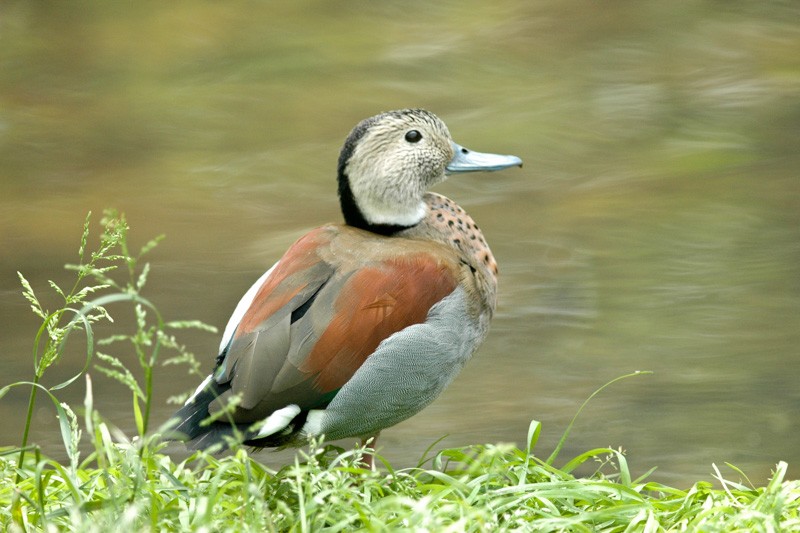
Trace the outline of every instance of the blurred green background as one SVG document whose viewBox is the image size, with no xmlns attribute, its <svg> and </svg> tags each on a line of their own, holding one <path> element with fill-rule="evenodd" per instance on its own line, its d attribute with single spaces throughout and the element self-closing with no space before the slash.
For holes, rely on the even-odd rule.
<svg viewBox="0 0 800 533">
<path fill-rule="evenodd" d="M 67 283 L 62 264 L 74 262 L 85 212 L 111 206 L 126 212 L 138 245 L 163 232 L 168 238 L 154 251 L 149 296 L 169 319 L 201 319 L 222 328 L 241 294 L 303 231 L 340 218 L 335 192 L 335 165 L 341 143 L 355 122 L 383 110 L 424 106 L 446 120 L 456 141 L 475 150 L 517 154 L 526 161 L 523 170 L 460 176 L 436 188 L 465 207 L 481 226 L 500 264 L 501 302 L 486 345 L 441 399 L 417 417 L 383 433 L 382 451 L 397 467 L 414 465 L 429 444 L 446 434 L 443 445 L 524 440 L 531 418 L 545 424 L 537 454 L 547 456 L 582 401 L 603 382 L 638 369 L 656 373 L 622 382 L 593 401 L 574 427 L 562 459 L 598 446 L 623 447 L 636 475 L 657 466 L 653 479 L 682 484 L 711 477 L 712 463 L 731 462 L 762 483 L 778 460 L 787 460 L 795 478 L 800 472 L 800 175 L 800 3 L 793 1 L 544 0 L 413 2 L 3 2 L 0 6 L 0 336 L 4 364 L 0 385 L 31 378 L 31 347 L 37 324 L 19 290 L 17 269 L 43 294 L 49 279 Z M 121 428 L 133 434 L 129 392 L 95 374 L 95 405 Z M 197 380 L 170 366 L 157 371 L 155 423 L 172 413 L 166 397 L 195 387 Z M 17 390 L 0 400 L 3 446 L 19 443 L 27 391 Z M 59 437 L 51 404 L 41 401 L 33 438 L 58 457 Z M 218 342 L 212 334 L 192 333 L 183 338 L 210 371 Z M 54 384 L 84 364 L 78 348 L 45 379 Z M 80 407 L 84 392 L 80 381 L 60 397 Z M 264 453 L 263 460 L 281 465 L 287 456 Z"/>
</svg>

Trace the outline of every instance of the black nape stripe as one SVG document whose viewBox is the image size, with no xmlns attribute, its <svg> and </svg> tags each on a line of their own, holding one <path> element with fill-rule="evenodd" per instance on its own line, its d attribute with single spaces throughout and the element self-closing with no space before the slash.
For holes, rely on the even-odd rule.
<svg viewBox="0 0 800 533">
<path fill-rule="evenodd" d="M 345 141 L 339 156 L 339 162 L 337 170 L 339 186 L 339 202 L 344 216 L 344 220 L 347 225 L 373 232 L 382 235 L 392 235 L 398 232 L 411 227 L 398 224 L 373 224 L 365 219 L 364 215 L 358 207 L 350 185 L 350 179 L 347 175 L 347 164 L 350 160 L 357 145 L 375 123 L 381 121 L 387 116 L 402 118 L 411 115 L 423 116 L 430 121 L 438 120 L 434 115 L 423 109 L 403 109 L 396 111 L 391 111 L 365 119 L 358 123 Z"/>
<path fill-rule="evenodd" d="M 346 224 L 382 235 L 391 235 L 410 227 L 410 226 L 387 224 L 372 224 L 365 219 L 354 198 L 346 170 L 348 163 L 352 156 L 356 146 L 373 125 L 387 114 L 367 118 L 359 123 L 348 136 L 340 153 L 337 170 L 338 192 L 341 208 Z M 395 113 L 400 116 L 412 111 L 404 111 Z"/>
<path fill-rule="evenodd" d="M 388 236 L 409 228 L 413 226 L 386 224 L 374 224 L 367 221 L 358 206 L 352 193 L 347 175 L 340 172 L 338 179 L 339 183 L 339 191 L 340 205 L 346 224 L 375 233 Z"/>
</svg>

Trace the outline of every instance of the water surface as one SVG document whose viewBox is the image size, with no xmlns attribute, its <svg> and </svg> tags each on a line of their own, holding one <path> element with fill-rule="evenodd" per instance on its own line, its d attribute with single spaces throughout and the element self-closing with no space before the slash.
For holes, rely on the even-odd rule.
<svg viewBox="0 0 800 533">
<path fill-rule="evenodd" d="M 624 447 L 636 476 L 656 466 L 655 479 L 680 484 L 711 478 L 712 463 L 731 462 L 762 483 L 778 460 L 787 460 L 793 476 L 799 474 L 798 423 L 800 412 L 800 156 L 800 7 L 794 2 L 612 2 L 521 0 L 447 3 L 299 2 L 284 6 L 244 3 L 114 5 L 102 2 L 55 4 L 4 3 L 0 11 L 0 334 L 5 364 L 1 384 L 31 378 L 31 346 L 37 325 L 18 289 L 18 269 L 44 294 L 48 279 L 68 283 L 62 264 L 74 261 L 85 212 L 113 206 L 127 213 L 137 245 L 162 232 L 168 237 L 154 252 L 149 297 L 172 319 L 200 319 L 222 328 L 240 295 L 300 234 L 322 223 L 339 220 L 334 177 L 339 146 L 356 121 L 386 109 L 423 106 L 445 119 L 458 143 L 477 150 L 517 154 L 526 161 L 523 170 L 459 176 L 436 189 L 459 202 L 480 224 L 501 266 L 500 304 L 488 341 L 442 398 L 421 414 L 383 433 L 383 453 L 398 466 L 414 465 L 426 447 L 445 434 L 444 445 L 507 441 L 523 445 L 530 419 L 545 424 L 537 453 L 546 457 L 585 397 L 608 380 L 639 369 L 655 374 L 624 381 L 593 400 L 574 427 L 562 459 L 598 446 Z M 131 432 L 130 393 L 94 372 L 95 403 L 106 417 Z M 0 446 L 19 442 L 27 391 L 18 390 L 0 400 Z M 155 421 L 171 414 L 165 398 L 194 387 L 197 381 L 171 366 L 157 370 Z M 41 401 L 33 438 L 56 456 L 59 440 L 51 405 Z M 218 340 L 210 334 L 190 333 L 182 338 L 210 370 Z M 75 354 L 54 367 L 45 380 L 52 384 L 80 369 L 84 360 Z M 74 406 L 82 405 L 83 386 L 80 382 L 59 395 Z M 287 457 L 265 454 L 277 465 Z"/>
</svg>

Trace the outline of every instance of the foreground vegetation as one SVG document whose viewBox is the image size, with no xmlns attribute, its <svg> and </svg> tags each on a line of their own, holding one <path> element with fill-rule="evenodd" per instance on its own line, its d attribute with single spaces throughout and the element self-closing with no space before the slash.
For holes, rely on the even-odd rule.
<svg viewBox="0 0 800 533">
<path fill-rule="evenodd" d="M 363 449 L 347 450 L 316 443 L 298 454 L 294 463 L 274 472 L 240 449 L 222 459 L 200 452 L 176 463 L 166 452 L 160 433 L 167 428 L 150 429 L 153 367 L 163 363 L 186 363 L 196 373 L 198 365 L 174 337 L 174 329 L 209 327 L 196 322 L 166 322 L 142 293 L 149 269 L 140 259 L 158 240 L 151 241 L 136 256 L 129 253 L 125 218 L 107 212 L 98 250 L 86 255 L 90 219 L 86 223 L 75 271 L 78 280 L 69 291 L 50 283 L 64 303 L 54 313 L 44 309 L 30 284 L 20 275 L 24 293 L 43 322 L 34 342 L 34 376 L 31 382 L 9 384 L 0 390 L 0 398 L 14 387 L 30 387 L 28 417 L 20 447 L 0 449 L 0 528 L 5 531 L 71 530 L 158 531 L 329 531 L 352 530 L 487 531 L 501 530 L 556 531 L 800 531 L 800 482 L 785 479 L 787 464 L 778 464 L 769 483 L 763 488 L 728 480 L 717 470 L 717 487 L 702 480 L 686 491 L 632 477 L 622 452 L 607 448 L 591 450 L 555 468 L 560 446 L 545 460 L 533 453 L 541 427 L 533 421 L 525 450 L 505 445 L 481 445 L 440 451 L 413 468 L 397 470 L 377 456 L 378 471 L 362 468 Z M 107 422 L 94 405 L 89 367 L 115 378 L 130 391 L 138 435 L 131 439 Z M 34 407 L 40 395 L 53 402 L 69 461 L 59 462 L 45 457 L 27 441 Z M 84 370 L 66 382 L 46 389 L 40 382 L 46 370 L 64 354 L 67 338 L 78 329 L 86 338 L 86 362 Z M 93 325 L 111 319 L 104 306 L 121 301 L 132 302 L 136 318 L 135 332 L 95 340 Z M 87 386 L 80 419 L 56 394 L 81 378 Z M 106 350 L 110 347 L 132 349 L 141 367 L 134 372 Z M 573 476 L 574 469 L 596 462 L 596 471 L 586 477 Z M 746 481 L 744 474 L 732 467 L 733 475 Z M 121 271 L 124 283 L 113 279 Z"/>
<path fill-rule="evenodd" d="M 753 488 L 722 480 L 722 490 L 700 481 L 687 491 L 630 479 L 623 458 L 610 450 L 595 450 L 581 459 L 615 457 L 620 468 L 615 477 L 598 473 L 587 478 L 574 478 L 568 468 L 554 469 L 531 456 L 526 450 L 490 445 L 443 451 L 437 455 L 431 468 L 373 471 L 360 468 L 358 451 L 313 447 L 308 454 L 300 453 L 297 462 L 276 472 L 264 467 L 242 450 L 220 460 L 201 453 L 177 464 L 153 448 L 113 442 L 105 426 L 96 428 L 99 448 L 88 463 L 75 467 L 33 456 L 17 471 L 10 455 L 2 458 L 2 487 L 0 491 L 0 525 L 6 530 L 41 530 L 52 527 L 85 531 L 194 530 L 217 531 L 321 531 L 359 530 L 486 531 L 519 529 L 529 531 L 783 531 L 800 530 L 800 484 L 783 480 L 786 464 L 781 464 L 767 487 Z M 15 473 L 22 473 L 22 479 L 14 484 Z"/>
</svg>

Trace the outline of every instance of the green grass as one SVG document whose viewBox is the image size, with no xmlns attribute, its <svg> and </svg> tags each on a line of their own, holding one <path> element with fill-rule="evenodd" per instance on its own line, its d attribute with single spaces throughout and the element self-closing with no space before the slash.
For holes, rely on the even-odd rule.
<svg viewBox="0 0 800 533">
<path fill-rule="evenodd" d="M 46 530 L 50 528 L 97 532 L 111 527 L 115 531 L 227 531 L 347 531 L 351 530 L 486 531 L 519 529 L 529 531 L 780 531 L 800 530 L 800 483 L 784 480 L 786 465 L 781 463 L 767 487 L 755 488 L 720 479 L 723 489 L 701 481 L 686 491 L 630 478 L 623 456 L 612 450 L 594 450 L 582 456 L 580 460 L 598 460 L 607 467 L 614 461 L 619 470 L 615 475 L 596 474 L 582 478 L 573 477 L 567 469 L 555 469 L 527 452 L 510 446 L 486 445 L 439 451 L 430 467 L 395 470 L 387 464 L 376 472 L 359 467 L 360 451 L 314 446 L 307 452 L 300 451 L 295 463 L 276 472 L 265 467 L 242 450 L 220 459 L 200 452 L 177 464 L 150 442 L 143 446 L 113 439 L 103 423 L 95 427 L 97 452 L 76 468 L 29 454 L 21 470 L 15 467 L 15 452 L 1 457 L 0 524 L 5 530 Z M 14 483 L 15 474 L 22 473 L 22 479 Z"/>
<path fill-rule="evenodd" d="M 30 387 L 29 413 L 33 412 L 38 395 L 46 394 L 56 410 L 68 459 L 62 463 L 43 456 L 37 447 L 27 441 L 32 417 L 28 417 L 21 446 L 0 449 L 0 528 L 4 531 L 349 531 L 353 530 L 478 531 L 513 530 L 540 531 L 800 531 L 800 482 L 785 479 L 787 465 L 779 462 L 768 485 L 754 488 L 743 473 L 731 466 L 732 475 L 746 482 L 726 480 L 717 469 L 717 486 L 701 480 L 685 491 L 631 476 L 624 454 L 609 448 L 593 449 L 555 468 L 562 442 L 546 460 L 533 453 L 542 427 L 536 422 L 530 424 L 526 448 L 487 444 L 444 450 L 422 459 L 416 468 L 397 469 L 379 456 L 377 471 L 362 468 L 363 449 L 345 450 L 316 442 L 298 453 L 294 462 L 277 471 L 262 465 L 241 448 L 221 459 L 200 451 L 177 463 L 163 451 L 166 445 L 149 425 L 153 369 L 159 364 L 187 363 L 193 373 L 199 367 L 174 336 L 172 330 L 190 327 L 208 328 L 197 322 L 166 322 L 142 294 L 149 268 L 140 259 L 158 240 L 152 241 L 133 257 L 127 247 L 127 225 L 123 217 L 107 212 L 98 250 L 86 256 L 90 220 L 85 224 L 78 265 L 71 266 L 78 278 L 70 291 L 51 285 L 64 303 L 54 312 L 45 311 L 30 284 L 21 276 L 23 292 L 42 322 L 33 346 L 34 380 L 0 388 L 0 399 L 13 387 Z M 114 378 L 130 392 L 138 434 L 132 439 L 108 423 L 94 405 L 90 366 Z M 83 371 L 56 387 L 44 388 L 39 381 L 47 368 L 63 356 L 68 337 L 79 330 L 86 338 L 86 363 Z M 134 306 L 136 325 L 134 332 L 95 340 L 93 324 L 110 319 L 103 305 L 126 300 Z M 79 420 L 72 407 L 58 401 L 57 392 L 82 377 L 87 391 Z M 105 351 L 110 347 L 134 350 L 140 367 L 133 372 Z M 593 474 L 576 478 L 576 467 L 596 464 Z M 114 281 L 113 276 L 120 271 L 125 282 Z"/>
</svg>

